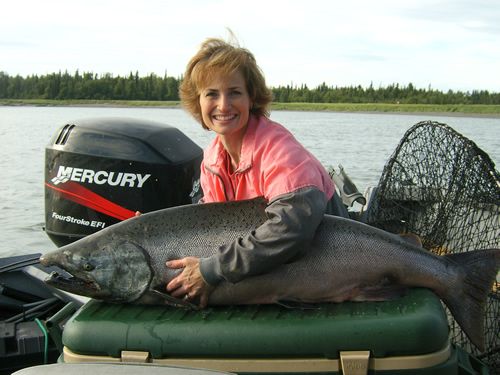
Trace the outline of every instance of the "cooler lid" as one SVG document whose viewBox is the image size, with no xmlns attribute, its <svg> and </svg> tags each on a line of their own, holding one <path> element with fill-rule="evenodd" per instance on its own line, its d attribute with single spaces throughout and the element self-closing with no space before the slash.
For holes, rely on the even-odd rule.
<svg viewBox="0 0 500 375">
<path fill-rule="evenodd" d="M 447 318 L 439 299 L 429 289 L 411 289 L 406 296 L 387 302 L 351 302 L 313 305 L 309 308 L 288 308 L 276 305 L 262 305 L 215 307 L 194 311 L 162 306 L 150 306 L 111 304 L 92 300 L 66 323 L 62 342 L 73 353 L 114 357 L 120 357 L 122 350 L 144 351 L 150 353 L 152 358 L 191 357 L 246 358 L 309 357 L 338 358 L 340 351 L 359 350 L 369 350 L 375 358 L 432 353 L 441 350 L 449 343 Z"/>
</svg>

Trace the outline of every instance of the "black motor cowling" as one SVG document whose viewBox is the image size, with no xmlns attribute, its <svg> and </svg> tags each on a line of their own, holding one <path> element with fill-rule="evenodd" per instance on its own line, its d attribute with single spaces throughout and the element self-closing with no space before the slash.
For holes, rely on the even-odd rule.
<svg viewBox="0 0 500 375">
<path fill-rule="evenodd" d="M 46 232 L 54 243 L 59 246 L 69 243 L 134 215 L 136 211 L 147 212 L 163 208 L 191 203 L 198 198 L 194 196 L 197 189 L 199 178 L 199 169 L 202 158 L 202 149 L 175 127 L 159 123 L 134 119 L 112 118 L 85 119 L 66 124 L 55 134 L 46 148 L 45 189 L 45 218 Z"/>
</svg>

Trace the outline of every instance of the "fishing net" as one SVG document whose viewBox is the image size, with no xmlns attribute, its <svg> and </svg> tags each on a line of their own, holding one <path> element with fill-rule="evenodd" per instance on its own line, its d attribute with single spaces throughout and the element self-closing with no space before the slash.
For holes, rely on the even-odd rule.
<svg viewBox="0 0 500 375">
<path fill-rule="evenodd" d="M 489 156 L 474 143 L 445 124 L 428 121 L 417 123 L 408 130 L 384 168 L 378 187 L 373 192 L 365 220 L 369 224 L 394 233 L 411 232 L 418 234 L 422 239 L 424 247 L 438 254 L 465 252 L 476 249 L 500 248 L 500 176 Z M 500 373 L 500 293 L 498 278 L 488 298 L 485 317 L 486 350 L 482 353 L 471 343 L 448 313 L 452 329 L 452 342 L 468 351 L 488 365 L 493 373 Z"/>
</svg>

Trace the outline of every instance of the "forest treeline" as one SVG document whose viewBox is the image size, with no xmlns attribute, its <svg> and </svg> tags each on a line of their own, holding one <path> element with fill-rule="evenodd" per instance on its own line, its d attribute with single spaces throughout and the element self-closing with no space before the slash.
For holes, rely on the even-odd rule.
<svg viewBox="0 0 500 375">
<path fill-rule="evenodd" d="M 89 72 L 80 73 L 77 71 L 73 74 L 59 72 L 45 75 L 11 76 L 5 72 L 0 71 L 0 99 L 51 99 L 64 100 L 79 99 L 102 100 L 136 100 L 159 101 L 179 101 L 178 89 L 182 78 L 177 78 L 152 74 L 141 76 L 136 72 L 123 77 L 110 74 L 104 74 L 100 75 Z M 384 103 L 419 104 L 500 104 L 500 93 L 495 93 L 484 90 L 475 90 L 471 92 L 451 91 L 444 92 L 430 88 L 416 88 L 411 82 L 407 85 L 392 84 L 385 87 L 375 87 L 371 83 L 369 87 L 355 86 L 344 87 L 330 86 L 324 83 L 314 88 L 309 88 L 305 85 L 290 85 L 271 88 L 275 102 L 288 103 Z"/>
</svg>

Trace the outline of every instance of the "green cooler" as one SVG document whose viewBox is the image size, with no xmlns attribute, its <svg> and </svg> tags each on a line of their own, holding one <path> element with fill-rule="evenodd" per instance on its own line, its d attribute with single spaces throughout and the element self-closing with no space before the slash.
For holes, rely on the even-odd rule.
<svg viewBox="0 0 500 375">
<path fill-rule="evenodd" d="M 238 373 L 275 373 L 382 374 L 459 374 L 457 349 L 450 345 L 447 317 L 439 299 L 429 289 L 411 289 L 406 296 L 388 302 L 350 302 L 312 305 L 306 308 L 291 308 L 275 305 L 213 307 L 198 312 L 169 307 L 109 304 L 92 300 L 80 309 L 67 323 L 63 335 L 64 352 L 62 360 L 67 363 L 98 362 L 136 362 L 210 369 Z"/>
</svg>

